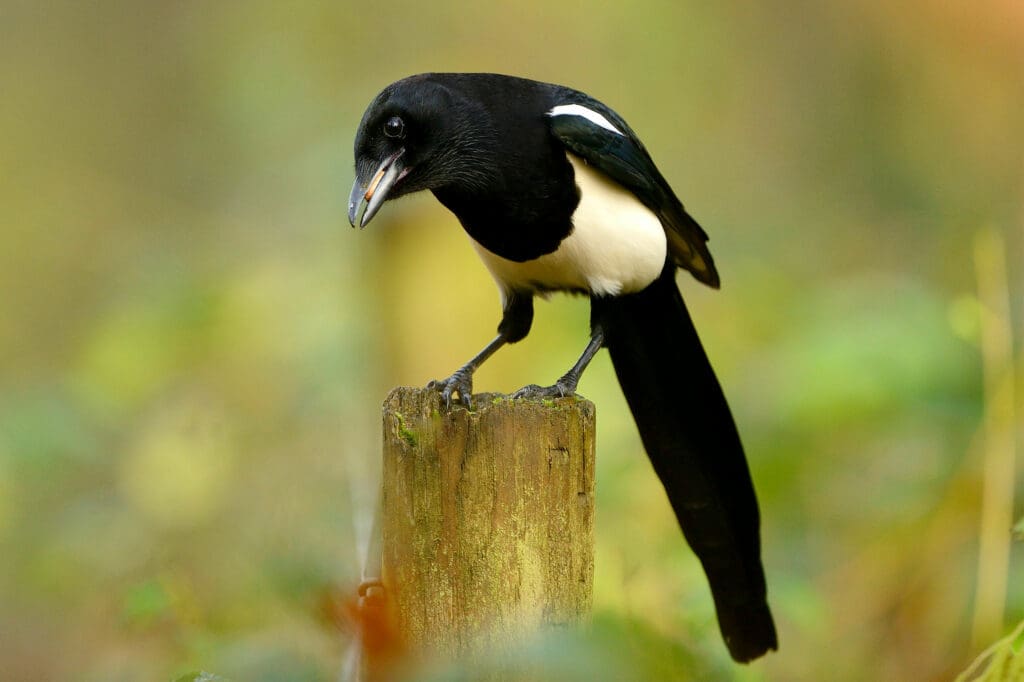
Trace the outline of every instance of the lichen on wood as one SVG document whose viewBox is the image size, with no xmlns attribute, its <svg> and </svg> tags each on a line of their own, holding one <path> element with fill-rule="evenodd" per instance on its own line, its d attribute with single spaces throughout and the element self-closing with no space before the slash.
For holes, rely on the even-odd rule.
<svg viewBox="0 0 1024 682">
<path fill-rule="evenodd" d="M 450 658 L 463 658 L 477 652 L 507 650 L 542 628 L 570 626 L 585 620 L 591 608 L 593 572 L 595 406 L 588 401 L 572 397 L 549 401 L 508 400 L 505 396 L 487 394 L 474 396 L 475 410 L 442 407 L 436 390 L 397 388 L 384 402 L 383 525 L 383 575 L 401 629 L 412 651 Z"/>
</svg>

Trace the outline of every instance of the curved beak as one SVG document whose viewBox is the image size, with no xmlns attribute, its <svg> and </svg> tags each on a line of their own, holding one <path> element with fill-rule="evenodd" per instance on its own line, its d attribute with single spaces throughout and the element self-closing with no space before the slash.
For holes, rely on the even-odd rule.
<svg viewBox="0 0 1024 682">
<path fill-rule="evenodd" d="M 368 183 L 361 183 L 358 174 L 349 196 L 348 215 L 350 224 L 355 228 L 357 216 L 361 207 L 366 204 L 358 227 L 364 228 L 378 211 L 392 189 L 396 183 L 407 175 L 411 168 L 404 167 L 400 160 L 406 149 L 402 148 L 385 159 L 377 169 Z"/>
</svg>

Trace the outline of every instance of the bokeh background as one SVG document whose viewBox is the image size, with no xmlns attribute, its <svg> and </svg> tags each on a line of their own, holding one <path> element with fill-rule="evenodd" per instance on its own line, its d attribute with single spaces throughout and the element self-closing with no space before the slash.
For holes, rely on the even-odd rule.
<svg viewBox="0 0 1024 682">
<path fill-rule="evenodd" d="M 427 70 L 496 71 L 573 85 L 613 105 L 638 131 L 688 208 L 707 229 L 724 284 L 718 293 L 679 279 L 740 425 L 761 499 L 765 561 L 782 649 L 748 668 L 732 666 L 719 639 L 707 588 L 649 468 L 605 354 L 598 357 L 579 390 L 599 405 L 596 625 L 592 640 L 544 653 L 566 669 L 600 651 L 638 679 L 947 680 L 1024 615 L 1024 550 L 1010 546 L 1007 499 L 1023 479 L 1005 466 L 1020 427 L 1024 275 L 1024 8 L 1018 0 L 707 2 L 694 1 L 461 3 L 457 2 L 95 2 L 3 0 L 0 15 L 0 677 L 12 680 L 158 680 L 203 668 L 237 680 L 335 679 L 349 642 L 323 606 L 355 585 L 379 468 L 379 405 L 389 388 L 447 375 L 490 339 L 500 314 L 497 293 L 454 219 L 427 195 L 389 204 L 365 232 L 348 229 L 345 202 L 352 179 L 351 142 L 364 107 L 392 79 Z M 477 375 L 477 390 L 509 390 L 555 380 L 587 340 L 587 302 L 557 297 L 539 306 L 532 337 L 492 359 Z M 986 498 L 995 541 L 978 545 Z"/>
</svg>

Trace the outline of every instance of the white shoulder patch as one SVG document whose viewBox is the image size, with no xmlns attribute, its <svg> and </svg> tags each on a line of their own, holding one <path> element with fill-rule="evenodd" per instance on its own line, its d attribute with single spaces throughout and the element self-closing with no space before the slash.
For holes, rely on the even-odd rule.
<svg viewBox="0 0 1024 682">
<path fill-rule="evenodd" d="M 598 126 L 621 136 L 625 135 L 619 130 L 604 116 L 597 112 L 578 104 L 570 104 L 568 105 L 558 105 L 551 109 L 548 113 L 550 117 L 567 115 L 578 116 L 584 118 Z"/>
</svg>

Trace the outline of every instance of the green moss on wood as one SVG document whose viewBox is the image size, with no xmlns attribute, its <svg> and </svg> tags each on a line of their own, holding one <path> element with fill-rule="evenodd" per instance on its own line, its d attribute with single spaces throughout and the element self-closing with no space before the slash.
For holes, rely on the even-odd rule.
<svg viewBox="0 0 1024 682">
<path fill-rule="evenodd" d="M 419 440 L 416 432 L 406 426 L 404 416 L 401 412 L 395 411 L 394 414 L 395 415 L 398 427 L 398 435 L 409 447 L 413 448 L 417 446 Z"/>
</svg>

